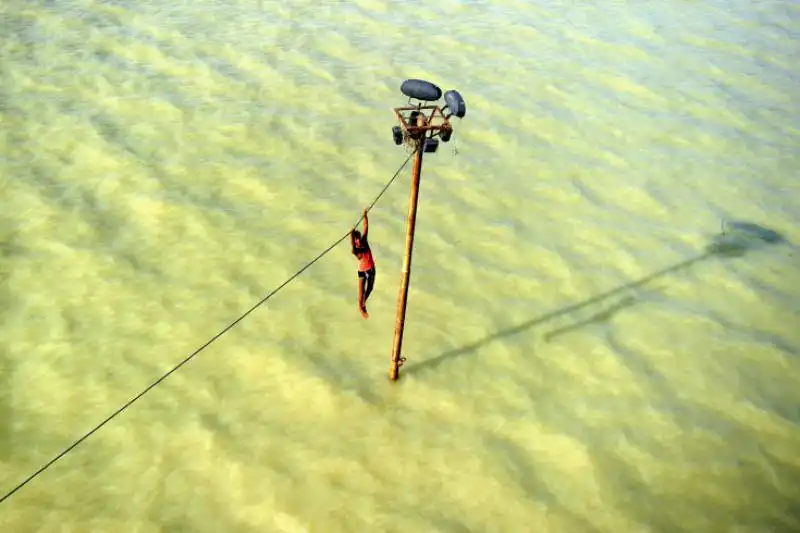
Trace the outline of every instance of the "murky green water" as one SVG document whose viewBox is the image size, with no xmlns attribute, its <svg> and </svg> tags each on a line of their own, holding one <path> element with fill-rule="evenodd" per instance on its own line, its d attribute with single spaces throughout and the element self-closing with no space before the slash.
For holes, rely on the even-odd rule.
<svg viewBox="0 0 800 533">
<path fill-rule="evenodd" d="M 609 532 L 762 532 L 800 529 L 800 272 L 796 245 L 800 240 L 800 102 L 797 95 L 800 10 L 796 2 L 599 3 L 591 7 L 565 2 L 231 2 L 9 1 L 3 3 L 0 206 L 0 493 L 5 494 L 191 353 L 346 232 L 407 156 L 390 135 L 402 80 L 418 76 L 461 92 L 469 109 L 450 143 L 425 159 L 404 348 L 408 361 L 397 384 L 387 381 L 410 181 L 407 168 L 369 215 L 378 276 L 367 322 L 356 310 L 356 263 L 343 243 L 174 374 L 0 505 L 0 530 L 12 532 Z"/>
</svg>

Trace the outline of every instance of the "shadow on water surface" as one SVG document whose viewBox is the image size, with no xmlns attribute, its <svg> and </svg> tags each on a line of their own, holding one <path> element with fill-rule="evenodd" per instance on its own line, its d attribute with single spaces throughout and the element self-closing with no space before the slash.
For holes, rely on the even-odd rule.
<svg viewBox="0 0 800 533">
<path fill-rule="evenodd" d="M 787 244 L 786 239 L 776 231 L 748 222 L 733 221 L 724 224 L 721 234 L 714 236 L 701 254 L 657 271 L 640 279 L 620 286 L 582 301 L 542 315 L 525 322 L 496 332 L 472 343 L 453 349 L 427 360 L 411 365 L 404 369 L 404 374 L 414 374 L 427 370 L 431 370 L 450 360 L 474 353 L 492 342 L 521 333 L 559 317 L 571 314 L 593 305 L 605 303 L 632 290 L 639 289 L 670 274 L 685 270 L 698 263 L 713 258 L 735 258 L 767 245 Z M 548 340 L 585 325 L 607 320 L 616 312 L 635 304 L 635 296 L 627 295 L 604 310 L 589 318 L 550 332 L 544 337 Z"/>
<path fill-rule="evenodd" d="M 548 342 L 559 336 L 588 325 L 597 324 L 609 321 L 616 313 L 632 306 L 636 304 L 638 300 L 633 295 L 628 295 L 610 306 L 586 319 L 578 321 L 563 327 L 551 331 L 544 335 L 544 339 Z"/>
<path fill-rule="evenodd" d="M 574 442 L 584 444 L 604 501 L 653 533 L 696 530 L 712 530 L 715 523 L 722 529 L 735 522 L 750 531 L 796 531 L 800 520 L 790 501 L 797 492 L 798 467 L 777 453 L 770 457 L 769 448 L 758 428 L 720 412 L 701 401 L 686 400 L 679 387 L 672 384 L 648 360 L 627 347 L 617 345 L 612 335 L 609 341 L 613 349 L 635 373 L 648 376 L 653 391 L 648 397 L 647 413 L 654 413 L 675 425 L 682 434 L 680 442 L 631 422 L 637 420 L 629 405 L 613 397 L 592 399 L 592 405 L 581 410 L 573 410 L 570 398 L 543 397 L 537 401 L 536 420 L 548 433 L 566 436 Z M 545 338 L 551 338 L 587 324 L 606 320 L 619 310 L 634 304 L 638 295 L 629 293 L 705 260 L 735 258 L 770 245 L 786 244 L 786 240 L 777 232 L 749 223 L 734 222 L 726 225 L 699 255 L 664 268 L 642 278 L 495 333 L 407 368 L 405 374 L 430 370 L 461 356 L 475 353 L 494 341 L 521 333 L 561 316 L 567 316 L 595 304 L 606 308 L 591 317 L 547 333 Z M 537 471 L 536 459 L 515 443 L 516 437 L 491 435 L 491 445 L 513 464 L 522 490 L 574 524 L 576 530 L 592 531 L 591 515 L 549 486 L 547 476 Z M 690 480 L 654 484 L 641 454 L 648 455 L 661 469 L 689 472 Z M 621 456 L 619 444 L 622 440 L 640 456 Z M 605 424 L 592 423 L 586 409 L 607 419 Z M 720 448 L 705 444 L 715 438 L 730 445 Z M 617 418 L 608 415 L 616 409 L 628 414 Z M 751 487 L 753 492 L 737 493 L 737 487 Z M 764 467 L 765 455 L 770 466 Z"/>
</svg>

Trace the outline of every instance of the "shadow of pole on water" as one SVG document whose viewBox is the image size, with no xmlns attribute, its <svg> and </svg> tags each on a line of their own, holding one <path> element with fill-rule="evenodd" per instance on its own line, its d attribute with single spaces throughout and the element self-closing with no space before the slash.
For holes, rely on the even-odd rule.
<svg viewBox="0 0 800 533">
<path fill-rule="evenodd" d="M 552 330 L 544 335 L 544 341 L 549 342 L 555 338 L 562 335 L 578 329 L 585 326 L 607 322 L 618 312 L 633 306 L 638 302 L 636 297 L 629 294 L 605 309 L 594 314 L 586 319 L 577 321 L 571 324 Z"/>
<path fill-rule="evenodd" d="M 714 258 L 727 258 L 740 257 L 751 251 L 767 245 L 783 244 L 787 241 L 777 232 L 749 222 L 731 222 L 723 224 L 722 233 L 714 236 L 702 254 L 657 271 L 640 279 L 615 288 L 582 301 L 542 315 L 525 322 L 496 332 L 472 343 L 453 349 L 427 360 L 411 365 L 404 369 L 404 374 L 414 374 L 426 370 L 431 370 L 450 360 L 473 353 L 494 341 L 518 334 L 559 317 L 571 314 L 593 305 L 603 303 L 625 293 L 642 287 L 668 275 L 687 269 L 700 262 Z M 608 319 L 610 315 L 634 303 L 636 297 L 630 295 L 587 320 L 552 331 L 546 336 L 547 340 L 586 324 Z"/>
</svg>

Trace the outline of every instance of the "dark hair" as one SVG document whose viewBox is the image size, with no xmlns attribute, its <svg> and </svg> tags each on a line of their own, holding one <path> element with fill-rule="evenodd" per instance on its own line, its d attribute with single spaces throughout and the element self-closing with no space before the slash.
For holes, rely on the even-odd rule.
<svg viewBox="0 0 800 533">
<path fill-rule="evenodd" d="M 352 254 L 357 256 L 358 252 L 355 242 L 354 242 L 356 238 L 361 239 L 361 234 L 357 229 L 353 229 L 351 232 L 351 241 L 352 251 L 351 249 Z"/>
</svg>

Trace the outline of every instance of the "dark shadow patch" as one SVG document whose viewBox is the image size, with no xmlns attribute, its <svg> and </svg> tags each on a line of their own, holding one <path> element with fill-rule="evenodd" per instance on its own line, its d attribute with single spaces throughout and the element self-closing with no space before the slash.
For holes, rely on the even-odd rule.
<svg viewBox="0 0 800 533">
<path fill-rule="evenodd" d="M 730 238 L 739 239 L 743 246 L 749 247 L 760 246 L 761 243 L 774 244 L 787 244 L 786 240 L 780 233 L 753 223 L 740 221 L 723 222 L 722 235 Z"/>
<path fill-rule="evenodd" d="M 739 257 L 748 252 L 763 248 L 768 245 L 788 244 L 785 238 L 777 232 L 753 223 L 736 221 L 727 222 L 723 221 L 720 234 L 716 235 L 708 246 L 707 251 L 714 255 L 722 257 Z"/>
</svg>

